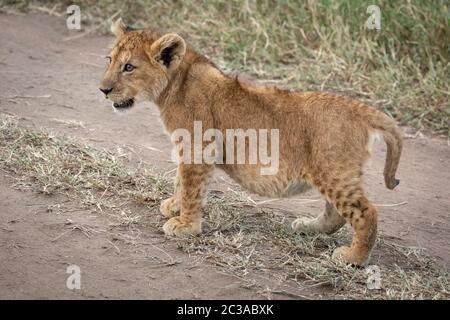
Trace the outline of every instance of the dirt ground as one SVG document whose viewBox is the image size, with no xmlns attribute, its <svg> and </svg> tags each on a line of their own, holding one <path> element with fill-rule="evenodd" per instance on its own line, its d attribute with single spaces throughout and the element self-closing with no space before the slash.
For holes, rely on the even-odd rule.
<svg viewBox="0 0 450 320">
<path fill-rule="evenodd" d="M 138 246 L 112 243 L 106 231 L 112 224 L 107 215 L 94 215 L 88 211 L 67 211 L 60 213 L 48 209 L 59 199 L 15 190 L 7 173 L 0 171 L 0 298 L 81 298 L 194 299 L 198 298 L 225 299 L 286 298 L 282 295 L 268 296 L 266 291 L 242 285 L 241 281 L 212 265 L 197 260 L 177 249 L 176 245 L 159 233 L 149 230 L 122 230 L 125 233 L 141 232 L 142 241 Z M 162 172 L 170 171 L 176 166 L 170 162 L 170 141 L 163 131 L 156 107 L 149 103 L 137 106 L 130 112 L 124 115 L 115 114 L 98 89 L 98 83 L 104 69 L 111 38 L 91 34 L 73 39 L 80 33 L 66 29 L 65 21 L 48 15 L 34 13 L 26 15 L 12 15 L 0 14 L 0 112 L 19 116 L 22 124 L 32 128 L 45 128 L 57 133 L 75 137 L 92 145 L 124 154 L 134 163 L 143 160 L 153 164 Z M 380 142 L 365 171 L 367 191 L 370 199 L 379 206 L 380 232 L 400 245 L 421 247 L 447 269 L 450 264 L 450 169 L 450 148 L 447 141 L 410 134 L 406 136 L 404 152 L 398 174 L 402 182 L 394 192 L 384 188 L 382 173 L 385 157 L 385 144 Z M 293 215 L 316 215 L 322 210 L 323 204 L 314 203 L 298 206 L 293 199 L 267 204 L 271 208 L 289 211 Z M 82 290 L 71 291 L 66 288 L 66 267 L 72 264 L 80 265 L 82 272 Z M 270 280 L 259 279 L 261 287 L 271 289 L 281 285 Z M 313 298 L 322 297 L 321 291 L 309 291 L 300 293 Z M 221 188 L 224 173 L 217 173 L 215 187 Z M 86 235 L 77 225 L 89 226 L 91 230 L 100 230 Z M 382 263 L 382 254 L 375 249 L 378 263 Z M 318 197 L 310 193 L 307 197 Z"/>
</svg>

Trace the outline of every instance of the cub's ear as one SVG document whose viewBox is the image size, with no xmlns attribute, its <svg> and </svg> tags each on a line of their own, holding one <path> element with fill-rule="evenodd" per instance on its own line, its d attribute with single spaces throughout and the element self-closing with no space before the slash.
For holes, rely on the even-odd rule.
<svg viewBox="0 0 450 320">
<path fill-rule="evenodd" d="M 175 34 L 166 34 L 155 41 L 151 46 L 149 52 L 150 58 L 154 59 L 169 71 L 175 70 L 179 65 L 186 52 L 186 43 L 179 35 Z"/>
<path fill-rule="evenodd" d="M 127 27 L 124 23 L 121 17 L 114 22 L 112 23 L 111 28 L 112 33 L 117 37 L 115 38 L 121 38 L 125 33 L 127 29 Z"/>
</svg>

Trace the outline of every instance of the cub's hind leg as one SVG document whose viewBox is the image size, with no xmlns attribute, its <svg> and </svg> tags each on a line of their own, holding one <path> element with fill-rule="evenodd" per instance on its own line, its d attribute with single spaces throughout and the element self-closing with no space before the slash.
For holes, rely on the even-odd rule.
<svg viewBox="0 0 450 320">
<path fill-rule="evenodd" d="M 336 249 L 333 253 L 333 258 L 339 260 L 358 265 L 363 265 L 367 264 L 370 258 L 370 255 L 376 240 L 377 228 L 377 209 L 369 202 L 365 196 L 362 195 L 356 198 L 339 201 L 335 201 L 335 204 L 342 215 L 350 224 L 352 226 L 354 233 L 351 245 L 350 247 L 344 246 Z"/>
<path fill-rule="evenodd" d="M 340 215 L 352 226 L 354 232 L 351 246 L 338 247 L 333 254 L 333 258 L 341 260 L 345 262 L 357 265 L 363 265 L 367 263 L 370 257 L 371 251 L 375 243 L 377 231 L 377 210 L 368 200 L 364 195 L 361 186 L 361 176 L 358 169 L 345 172 L 340 171 L 338 174 L 322 173 L 319 179 L 314 180 L 314 184 L 319 190 L 337 210 Z"/>
<path fill-rule="evenodd" d="M 331 234 L 339 230 L 347 221 L 341 216 L 333 205 L 326 201 L 326 206 L 325 210 L 322 214 L 315 218 L 302 217 L 297 219 L 292 223 L 292 227 L 295 231 L 302 232 L 315 232 L 320 233 Z"/>
</svg>

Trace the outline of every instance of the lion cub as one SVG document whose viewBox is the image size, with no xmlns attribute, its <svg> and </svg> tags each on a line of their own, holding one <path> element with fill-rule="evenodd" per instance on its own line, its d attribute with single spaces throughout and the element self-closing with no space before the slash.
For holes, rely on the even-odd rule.
<svg viewBox="0 0 450 320">
<path fill-rule="evenodd" d="M 364 195 L 361 179 L 363 165 L 370 155 L 370 144 L 376 134 L 382 135 L 388 147 L 384 175 L 386 187 L 392 190 L 399 182 L 395 177 L 402 149 L 402 136 L 395 123 L 387 116 L 373 108 L 351 99 L 324 92 L 297 92 L 281 90 L 274 87 L 251 84 L 225 74 L 206 58 L 196 52 L 177 34 L 162 34 L 148 30 L 134 30 L 126 27 L 120 19 L 111 26 L 116 39 L 100 89 L 112 101 L 115 109 L 122 110 L 130 108 L 139 100 L 151 100 L 158 106 L 163 124 L 170 134 L 181 128 L 194 135 L 194 122 L 201 122 L 202 133 L 212 129 L 226 136 L 225 130 L 232 129 L 277 130 L 279 139 L 269 141 L 268 145 L 278 143 L 278 170 L 272 174 L 262 175 L 260 169 L 266 166 L 258 159 L 256 163 L 226 163 L 227 151 L 217 155 L 217 161 L 213 163 L 181 161 L 178 166 L 174 196 L 161 203 L 161 213 L 169 219 L 163 226 L 165 234 L 175 236 L 198 234 L 202 231 L 202 203 L 208 181 L 217 166 L 249 191 L 271 197 L 285 197 L 300 193 L 312 187 L 318 190 L 326 199 L 325 212 L 315 219 L 299 218 L 291 224 L 296 231 L 334 233 L 347 222 L 353 227 L 354 234 L 351 246 L 343 246 L 335 250 L 332 257 L 352 264 L 361 265 L 367 262 L 376 239 L 377 227 L 377 210 Z M 182 143 L 179 138 L 174 144 Z M 226 138 L 219 143 L 226 144 Z M 202 141 L 201 148 L 206 146 Z"/>
</svg>

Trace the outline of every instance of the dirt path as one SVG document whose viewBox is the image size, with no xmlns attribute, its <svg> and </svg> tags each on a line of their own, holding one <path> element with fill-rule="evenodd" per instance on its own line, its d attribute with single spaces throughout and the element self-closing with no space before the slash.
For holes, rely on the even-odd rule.
<svg viewBox="0 0 450 320">
<path fill-rule="evenodd" d="M 109 240 L 107 233 L 94 232 L 112 224 L 106 216 L 93 216 L 88 212 L 69 212 L 60 215 L 46 209 L 59 200 L 13 190 L 8 177 L 0 171 L 0 298 L 261 298 L 265 295 L 257 290 L 245 288 L 233 277 L 220 273 L 215 266 L 197 262 L 165 240 L 162 234 L 150 231 L 143 236 L 148 245 L 131 246 L 124 243 L 117 245 Z M 134 162 L 142 159 L 155 165 L 160 171 L 169 171 L 175 167 L 170 161 L 170 141 L 162 130 L 156 107 L 150 104 L 140 105 L 126 115 L 120 116 L 114 113 L 97 88 L 105 63 L 105 56 L 112 38 L 90 35 L 74 40 L 63 41 L 76 33 L 65 29 L 65 21 L 39 14 L 21 16 L 0 14 L 0 112 L 19 116 L 28 127 L 48 128 L 56 132 L 76 137 L 93 145 L 124 153 Z M 422 247 L 448 268 L 450 264 L 450 148 L 444 140 L 419 138 L 407 139 L 398 175 L 402 179 L 397 191 L 388 191 L 381 182 L 386 148 L 381 144 L 366 169 L 366 183 L 369 196 L 380 208 L 380 232 L 402 245 Z M 90 271 L 83 278 L 83 290 L 73 292 L 65 288 L 66 266 L 75 263 Z M 295 205 L 295 201 L 283 201 L 269 206 L 301 215 L 317 215 L 322 209 L 322 204 Z M 268 282 L 262 285 L 269 287 L 275 284 Z M 221 173 L 216 178 L 220 182 Z"/>
</svg>

